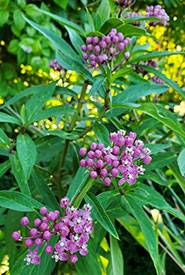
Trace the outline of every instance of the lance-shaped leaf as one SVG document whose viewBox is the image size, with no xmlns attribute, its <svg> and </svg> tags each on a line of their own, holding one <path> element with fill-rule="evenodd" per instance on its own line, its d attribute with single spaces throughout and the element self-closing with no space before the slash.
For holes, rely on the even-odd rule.
<svg viewBox="0 0 185 275">
<path fill-rule="evenodd" d="M 37 152 L 36 151 L 36 147 L 30 136 L 26 134 L 19 134 L 17 137 L 17 142 L 16 146 L 18 157 L 20 161 L 24 174 L 26 182 L 27 181 L 29 177 L 33 167 L 36 161 Z"/>
<path fill-rule="evenodd" d="M 181 173 L 184 178 L 185 176 L 185 149 L 183 150 L 182 150 L 178 157 L 178 165 Z"/>
<path fill-rule="evenodd" d="M 38 209 L 42 207 L 43 205 L 39 202 L 31 197 L 16 191 L 0 191 L 0 206 L 5 208 L 12 209 L 18 211 L 26 212 L 30 212 L 34 211 L 34 208 Z"/>
<path fill-rule="evenodd" d="M 110 244 L 111 254 L 112 270 L 112 274 L 115 275 L 122 274 L 124 275 L 124 269 L 123 256 L 120 247 L 119 248 L 118 240 L 114 238 L 114 237 L 110 235 Z"/>
<path fill-rule="evenodd" d="M 3 112 L 0 112 L 0 122 L 4 122 L 11 123 L 19 125 L 21 125 L 21 121 L 14 117 L 7 114 Z"/>
<path fill-rule="evenodd" d="M 97 220 L 111 235 L 117 239 L 119 239 L 119 237 L 115 227 L 109 217 L 106 213 L 104 209 L 99 202 L 95 195 L 90 192 L 87 193 L 89 194 L 85 196 L 85 200 L 92 206 L 92 214 L 95 219 L 97 219 Z"/>
<path fill-rule="evenodd" d="M 150 53 L 148 53 L 144 55 L 139 56 L 128 61 L 127 63 L 130 64 L 136 63 L 141 61 L 148 60 L 155 58 L 160 58 L 172 55 L 185 54 L 185 52 L 180 52 L 176 51 L 178 52 L 161 51 L 153 51 Z"/>
<path fill-rule="evenodd" d="M 104 125 L 99 122 L 95 122 L 93 126 L 93 131 L 94 129 L 95 134 L 98 139 L 99 142 L 104 144 L 106 146 L 104 147 L 109 146 L 111 145 L 111 143 L 109 137 L 109 133 L 107 129 Z"/>
</svg>

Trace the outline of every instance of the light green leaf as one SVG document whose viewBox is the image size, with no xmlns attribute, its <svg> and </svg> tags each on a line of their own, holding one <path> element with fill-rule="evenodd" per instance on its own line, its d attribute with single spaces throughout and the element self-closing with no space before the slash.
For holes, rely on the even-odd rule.
<svg viewBox="0 0 185 275">
<path fill-rule="evenodd" d="M 2 129 L 0 127 L 0 144 L 3 143 L 7 145 L 8 145 L 9 148 L 10 142 L 10 141 L 8 137 Z"/>
<path fill-rule="evenodd" d="M 74 22 L 67 20 L 67 19 L 60 16 L 56 15 L 44 10 L 40 9 L 38 9 L 39 11 L 40 12 L 49 16 L 63 25 L 68 27 L 74 30 L 82 36 L 84 36 L 84 30 L 76 24 Z"/>
<path fill-rule="evenodd" d="M 179 155 L 178 158 L 178 165 L 181 173 L 184 178 L 185 176 L 185 149 L 183 149 Z"/>
<path fill-rule="evenodd" d="M 109 0 L 102 0 L 100 3 L 100 4 L 96 12 L 99 16 L 101 20 L 101 24 L 102 26 L 104 22 L 108 19 L 110 15 L 110 11 Z"/>
<path fill-rule="evenodd" d="M 168 90 L 169 89 L 168 87 L 163 85 L 146 83 L 142 83 L 137 85 L 131 86 L 121 93 L 113 97 L 113 105 L 120 102 L 124 103 L 125 102 L 134 102 L 140 98 L 141 98 L 144 96 L 146 96 L 152 94 L 161 94 Z M 118 72 L 119 74 L 119 71 Z"/>
<path fill-rule="evenodd" d="M 82 39 L 78 33 L 69 27 L 65 27 L 69 35 L 70 40 L 73 46 L 80 55 L 82 55 L 82 52 L 81 47 L 84 43 Z"/>
<path fill-rule="evenodd" d="M 150 34 L 144 29 L 134 26 L 130 24 L 125 24 L 123 25 L 118 27 L 117 30 L 118 32 L 122 32 L 124 36 L 128 37 L 129 36 L 150 36 Z"/>
<path fill-rule="evenodd" d="M 172 55 L 185 54 L 185 52 L 180 52 L 176 51 L 178 52 L 161 51 L 153 51 L 144 55 L 139 56 L 128 61 L 127 63 L 130 64 L 136 63 L 141 61 L 148 60 L 155 58 L 160 58 Z"/>
<path fill-rule="evenodd" d="M 26 106 L 27 112 L 27 119 L 28 123 L 32 122 L 33 121 L 33 117 L 40 111 L 45 104 L 47 100 L 51 97 L 54 92 L 56 85 L 56 84 L 57 83 L 53 82 L 49 85 L 45 85 L 42 87 L 42 91 L 36 91 L 32 97 L 28 100 L 25 106 Z"/>
<path fill-rule="evenodd" d="M 67 196 L 70 200 L 71 202 L 74 201 L 74 200 L 78 194 L 84 186 L 88 178 L 89 175 L 90 174 L 85 171 L 87 170 L 81 167 L 79 167 L 79 168 L 69 187 L 67 194 Z"/>
<path fill-rule="evenodd" d="M 6 122 L 16 124 L 21 125 L 21 121 L 16 118 L 9 115 L 5 113 L 1 112 L 0 113 L 0 122 Z"/>
<path fill-rule="evenodd" d="M 117 239 L 119 239 L 119 237 L 115 227 L 114 226 L 108 215 L 106 213 L 104 209 L 101 205 L 96 197 L 93 193 L 89 192 L 88 191 L 88 195 L 85 196 L 85 200 L 92 206 L 92 214 L 102 226 L 103 227 L 114 237 Z"/>
<path fill-rule="evenodd" d="M 9 16 L 9 11 L 5 10 L 0 10 L 0 27 L 4 25 L 8 20 Z"/>
<path fill-rule="evenodd" d="M 19 10 L 18 9 L 14 11 L 13 16 L 14 21 L 15 25 L 20 31 L 25 27 L 25 23 L 26 23 L 23 17 L 23 13 Z"/>
<path fill-rule="evenodd" d="M 49 108 L 46 109 L 42 111 L 35 115 L 33 115 L 32 120 L 31 119 L 30 123 L 41 120 L 52 117 L 57 117 L 61 118 L 62 115 L 66 114 L 70 114 L 74 112 L 74 108 L 72 106 L 62 105 L 61 106 L 57 106 Z"/>
<path fill-rule="evenodd" d="M 110 80 L 110 83 L 112 83 L 118 78 L 123 77 L 128 73 L 132 72 L 133 70 L 133 68 L 129 68 L 125 67 L 125 68 L 119 70 L 115 72 L 115 75 L 114 73 Z"/>
<path fill-rule="evenodd" d="M 103 84 L 105 80 L 106 79 L 97 79 L 92 86 L 92 87 L 89 92 L 88 95 L 89 97 L 93 95 L 94 93 L 98 92 L 99 89 L 102 84 L 103 86 Z"/>
<path fill-rule="evenodd" d="M 120 26 L 125 24 L 121 19 L 117 18 L 111 18 L 107 20 L 103 25 L 100 30 L 100 32 L 107 34 L 112 28 L 116 28 Z"/>
<path fill-rule="evenodd" d="M 155 154 L 164 150 L 165 149 L 169 148 L 171 145 L 172 144 L 147 144 L 147 146 L 145 146 L 151 150 L 151 154 Z"/>
<path fill-rule="evenodd" d="M 158 70 L 152 67 L 147 66 L 143 66 L 137 65 L 143 68 L 149 72 L 150 72 L 154 74 L 159 78 L 169 85 L 175 90 L 184 98 L 185 98 L 185 93 L 183 89 L 175 82 L 171 79 L 168 78 L 168 77 Z"/>
<path fill-rule="evenodd" d="M 111 234 L 110 237 L 110 242 L 111 254 L 112 270 L 112 274 L 115 275 L 122 274 L 124 275 L 124 271 L 123 256 L 120 248 L 118 242 L 117 238 L 116 240 Z"/>
<path fill-rule="evenodd" d="M 35 164 L 37 154 L 36 147 L 30 136 L 26 134 L 19 134 L 17 137 L 17 142 L 16 146 L 18 157 L 19 159 L 24 172 L 25 179 L 26 181 L 28 180 L 34 164 Z"/>
<path fill-rule="evenodd" d="M 32 21 L 28 19 L 24 16 L 24 19 L 32 26 L 41 33 L 48 39 L 52 42 L 55 47 L 59 50 L 67 57 L 71 57 L 79 62 L 81 62 L 80 58 L 78 56 L 74 50 L 72 48 L 65 40 L 54 34 L 54 33 L 40 25 L 35 23 Z"/>
<path fill-rule="evenodd" d="M 41 203 L 34 199 L 29 196 L 26 195 L 19 192 L 8 190 L 10 191 L 0 191 L 0 206 L 5 208 L 12 209 L 18 211 L 26 212 L 30 212 L 34 211 L 34 208 L 39 209 L 43 206 Z"/>
<path fill-rule="evenodd" d="M 68 4 L 68 0 L 61 0 L 63 1 L 59 0 L 54 0 L 55 3 L 59 6 L 64 9 L 66 9 L 66 8 Z"/>
<path fill-rule="evenodd" d="M 93 126 L 93 131 L 94 131 L 97 138 L 99 142 L 100 143 L 102 143 L 106 146 L 104 147 L 110 146 L 111 143 L 109 137 L 109 133 L 107 129 L 103 124 L 99 122 L 95 122 Z"/>
<path fill-rule="evenodd" d="M 12 53 L 13 54 L 17 54 L 17 52 L 19 48 L 19 42 L 21 42 L 17 39 L 12 39 L 14 40 L 11 40 L 8 46 L 8 52 Z"/>
</svg>

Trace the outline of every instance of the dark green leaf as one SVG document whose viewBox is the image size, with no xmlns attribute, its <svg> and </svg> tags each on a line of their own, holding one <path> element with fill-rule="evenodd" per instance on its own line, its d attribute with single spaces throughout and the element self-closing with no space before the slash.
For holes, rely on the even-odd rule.
<svg viewBox="0 0 185 275">
<path fill-rule="evenodd" d="M 108 19 L 110 15 L 110 11 L 109 0 L 102 0 L 100 3 L 100 4 L 96 12 L 99 16 L 101 20 L 101 25 Z"/>
<path fill-rule="evenodd" d="M 85 200 L 92 206 L 92 214 L 97 220 L 111 235 L 117 239 L 119 239 L 118 233 L 117 232 L 113 224 L 103 208 L 99 202 L 95 195 L 90 192 L 87 193 L 89 194 L 85 196 Z"/>
<path fill-rule="evenodd" d="M 92 87 L 89 92 L 88 95 L 89 97 L 93 95 L 94 93 L 98 92 L 99 89 L 102 84 L 103 86 L 103 84 L 105 80 L 106 79 L 97 79 L 92 86 Z"/>
<path fill-rule="evenodd" d="M 28 183 L 25 179 L 25 178 L 24 174 L 23 169 L 19 160 L 17 156 L 17 154 L 12 154 L 10 155 L 11 167 L 12 171 L 15 178 L 22 193 L 27 195 L 30 196 L 30 191 Z"/>
<path fill-rule="evenodd" d="M 55 210 L 59 208 L 59 205 L 52 191 L 53 190 L 49 188 L 47 181 L 43 176 L 39 170 L 40 169 L 36 168 L 32 171 L 31 177 L 32 175 L 33 181 L 38 191 L 43 198 L 46 205 L 53 210 Z"/>
<path fill-rule="evenodd" d="M 164 150 L 165 149 L 170 147 L 172 145 L 170 144 L 147 144 L 147 146 L 145 146 L 151 150 L 151 154 L 155 154 Z"/>
<path fill-rule="evenodd" d="M 26 195 L 19 192 L 13 191 L 0 191 L 0 206 L 5 208 L 12 209 L 18 211 L 26 212 L 30 212 L 34 211 L 34 208 L 39 209 L 43 206 L 42 204 L 29 196 Z"/>
<path fill-rule="evenodd" d="M 66 140 L 66 139 L 70 140 L 74 140 L 79 138 L 79 135 L 76 134 L 75 131 L 74 131 L 70 133 L 66 132 L 62 130 L 55 130 L 53 131 L 46 131 L 47 134 L 60 137 L 61 138 Z"/>
<path fill-rule="evenodd" d="M 1 177 L 9 170 L 10 166 L 10 161 L 8 160 L 6 161 L 4 161 L 4 162 L 0 164 L 0 177 Z"/>
</svg>

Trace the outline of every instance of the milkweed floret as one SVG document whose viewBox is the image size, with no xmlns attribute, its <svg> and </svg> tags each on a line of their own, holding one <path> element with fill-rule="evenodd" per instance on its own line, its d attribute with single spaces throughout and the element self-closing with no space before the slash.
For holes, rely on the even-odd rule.
<svg viewBox="0 0 185 275">
<path fill-rule="evenodd" d="M 82 45 L 81 48 L 83 52 L 84 52 L 82 56 L 84 60 L 88 61 L 92 67 L 94 67 L 98 64 L 100 66 L 104 65 L 113 60 L 115 60 L 115 57 L 125 50 L 125 49 L 130 42 L 130 38 L 124 38 L 123 34 L 120 31 L 118 34 L 116 29 L 112 29 L 108 34 L 107 36 L 99 38 L 95 36 L 96 37 L 87 37 L 86 40 L 87 45 Z"/>
<path fill-rule="evenodd" d="M 40 213 L 43 217 L 40 219 L 38 218 L 34 220 L 34 226 L 38 228 L 36 228 L 28 226 L 30 223 L 27 217 L 21 218 L 21 224 L 25 226 L 29 229 L 29 237 L 22 238 L 20 233 L 16 231 L 12 233 L 12 238 L 16 240 L 25 240 L 26 247 L 32 247 L 35 243 L 36 247 L 33 251 L 29 250 L 28 253 L 24 259 L 27 265 L 32 264 L 40 264 L 40 257 L 36 254 L 38 254 L 38 248 L 44 244 L 46 244 L 44 251 L 48 254 L 54 253 L 52 256 L 56 262 L 61 261 L 67 261 L 69 257 L 70 262 L 74 263 L 78 261 L 78 257 L 75 253 L 79 252 L 83 256 L 87 255 L 88 252 L 87 243 L 89 239 L 89 235 L 93 232 L 93 221 L 90 215 L 92 207 L 88 204 L 84 204 L 84 210 L 82 209 L 76 210 L 78 209 L 70 205 L 69 197 L 65 197 L 60 200 L 60 204 L 61 208 L 65 209 L 64 217 L 60 217 L 60 213 L 58 210 L 52 211 L 48 211 L 46 207 L 42 207 L 40 210 Z M 60 236 L 60 240 L 55 243 L 54 247 L 49 244 L 49 240 L 55 235 Z"/>
<path fill-rule="evenodd" d="M 80 166 L 83 167 L 90 171 L 90 177 L 93 178 L 101 177 L 105 185 L 110 185 L 113 177 L 121 177 L 117 185 L 121 185 L 126 182 L 131 184 L 135 183 L 138 176 L 144 174 L 145 169 L 142 164 L 149 164 L 152 159 L 150 156 L 150 151 L 148 148 L 144 147 L 144 143 L 140 140 L 136 140 L 136 133 L 130 131 L 127 136 L 125 130 L 120 130 L 116 133 L 110 133 L 109 139 L 110 137 L 111 146 L 106 147 L 102 144 L 91 143 L 90 148 L 90 152 L 86 150 L 86 154 L 83 153 L 85 148 L 81 148 L 78 153 L 85 158 L 80 160 Z"/>
</svg>

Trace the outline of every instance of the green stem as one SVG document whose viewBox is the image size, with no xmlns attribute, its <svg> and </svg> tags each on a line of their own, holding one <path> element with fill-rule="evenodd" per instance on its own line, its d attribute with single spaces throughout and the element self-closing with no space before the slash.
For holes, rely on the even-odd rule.
<svg viewBox="0 0 185 275">
<path fill-rule="evenodd" d="M 94 180 L 95 179 L 90 178 L 90 179 L 86 185 L 84 186 L 76 197 L 71 203 L 71 205 L 72 205 L 76 208 L 78 208 L 80 205 L 83 199 L 90 188 L 91 187 Z"/>
<path fill-rule="evenodd" d="M 57 178 L 57 190 L 58 198 L 60 199 L 62 195 L 61 181 L 62 169 L 62 168 L 64 164 L 65 158 L 67 154 L 67 151 L 69 146 L 70 140 L 65 140 L 64 148 L 62 152 L 58 168 L 58 172 L 56 176 Z M 85 95 L 88 84 L 89 83 L 85 80 L 83 85 L 82 88 L 81 95 L 80 97 L 78 106 L 73 116 L 70 124 L 69 131 L 72 131 L 74 127 L 79 114 L 83 104 L 83 102 Z"/>
</svg>

